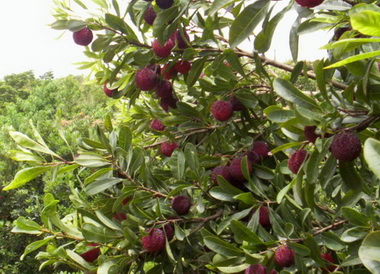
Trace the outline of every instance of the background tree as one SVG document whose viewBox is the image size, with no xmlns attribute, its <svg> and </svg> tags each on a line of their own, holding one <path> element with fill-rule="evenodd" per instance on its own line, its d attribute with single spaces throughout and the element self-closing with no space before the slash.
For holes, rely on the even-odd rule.
<svg viewBox="0 0 380 274">
<path fill-rule="evenodd" d="M 42 266 L 65 264 L 85 272 L 94 271 L 101 273 L 204 273 L 209 272 L 244 273 L 308 273 L 323 272 L 360 273 L 379 273 L 379 247 L 378 180 L 379 176 L 378 105 L 379 70 L 377 65 L 380 10 L 376 3 L 357 1 L 290 1 L 287 7 L 275 14 L 272 1 L 173 1 L 167 0 L 122 2 L 97 0 L 98 13 L 82 19 L 72 12 L 78 8 L 87 10 L 86 2 L 76 1 L 56 1 L 54 28 L 72 30 L 74 43 L 84 47 L 84 54 L 91 59 L 81 64 L 82 69 L 90 69 L 97 83 L 104 85 L 104 92 L 115 99 L 123 97 L 116 120 L 107 115 L 103 125 L 95 125 L 97 137 L 81 138 L 75 159 L 68 158 L 42 139 L 36 130 L 29 137 L 13 130 L 10 135 L 23 151 L 13 158 L 20 161 L 29 160 L 30 167 L 20 170 L 5 190 L 17 188 L 42 174 L 68 174 L 73 211 L 65 215 L 57 211 L 58 197 L 50 193 L 46 194 L 40 221 L 19 217 L 12 232 L 44 235 L 25 249 L 25 255 L 43 247 L 36 257 L 43 260 Z M 330 58 L 315 61 L 311 66 L 304 62 L 297 62 L 298 36 L 319 28 L 333 29 L 336 33 L 331 43 L 324 47 L 329 50 Z M 261 55 L 269 49 L 274 30 L 289 9 L 296 9 L 298 13 L 290 34 L 291 50 L 295 66 L 280 63 Z M 304 78 L 314 79 L 316 90 L 304 90 Z M 245 51 L 238 46 L 247 39 L 253 40 L 253 50 Z M 272 67 L 287 72 L 278 77 Z"/>
</svg>

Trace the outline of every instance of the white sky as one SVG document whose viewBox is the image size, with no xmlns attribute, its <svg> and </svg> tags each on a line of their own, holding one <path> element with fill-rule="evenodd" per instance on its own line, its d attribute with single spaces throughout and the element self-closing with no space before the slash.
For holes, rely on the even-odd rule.
<svg viewBox="0 0 380 274">
<path fill-rule="evenodd" d="M 52 0 L 9 0 L 1 2 L 0 17 L 1 33 L 3 38 L 0 44 L 0 79 L 9 74 L 16 73 L 20 73 L 32 69 L 37 77 L 48 71 L 52 71 L 56 77 L 62 77 L 72 74 L 89 74 L 86 70 L 77 70 L 73 63 L 84 61 L 87 59 L 82 52 L 84 48 L 73 43 L 71 32 L 67 31 L 58 41 L 57 38 L 61 33 L 61 31 L 53 30 L 47 25 L 55 21 L 51 14 Z M 270 58 L 276 59 L 282 61 L 290 60 L 291 58 L 288 42 L 289 30 L 294 20 L 295 11 L 291 11 L 285 16 L 276 30 L 271 49 L 266 55 Z M 321 32 L 302 36 L 300 46 L 303 50 L 299 54 L 299 60 L 314 60 L 325 56 L 325 52 L 318 48 L 328 42 L 329 36 Z M 284 0 L 278 3 L 279 8 L 283 7 L 289 2 Z M 85 3 L 91 0 L 83 0 Z"/>
</svg>

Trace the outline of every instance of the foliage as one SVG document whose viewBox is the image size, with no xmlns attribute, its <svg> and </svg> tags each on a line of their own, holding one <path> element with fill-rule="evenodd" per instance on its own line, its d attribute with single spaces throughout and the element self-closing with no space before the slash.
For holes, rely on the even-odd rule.
<svg viewBox="0 0 380 274">
<path fill-rule="evenodd" d="M 95 125 L 96 136 L 81 138 L 75 159 L 68 159 L 55 147 L 41 139 L 36 132 L 28 135 L 13 131 L 10 135 L 21 150 L 14 159 L 28 162 L 28 167 L 20 170 L 6 189 L 19 187 L 42 174 L 73 174 L 68 183 L 71 192 L 70 201 L 75 209 L 65 216 L 56 210 L 62 199 L 50 193 L 45 194 L 40 221 L 19 217 L 12 232 L 40 235 L 39 239 L 24 250 L 26 255 L 40 248 L 37 258 L 43 261 L 41 267 L 63 263 L 84 272 L 113 273 L 240 273 L 252 265 L 262 264 L 269 270 L 275 269 L 284 273 L 319 273 L 329 271 L 340 273 L 379 273 L 379 186 L 377 166 L 379 159 L 379 78 L 377 41 L 378 25 L 368 21 L 378 18 L 378 8 L 375 3 L 330 0 L 312 9 L 304 8 L 293 2 L 275 15 L 271 1 L 176 1 L 169 9 L 160 9 L 155 3 L 139 1 L 132 2 L 97 0 L 98 12 L 88 12 L 89 18 L 79 19 L 73 11 L 77 9 L 87 10 L 87 3 L 76 1 L 56 1 L 54 28 L 78 31 L 86 26 L 94 32 L 96 38 L 83 52 L 91 60 L 80 64 L 82 69 L 90 69 L 97 83 L 110 85 L 114 99 L 124 97 L 115 121 L 108 115 L 102 125 Z M 333 43 L 328 45 L 330 58 L 313 62 L 311 72 L 305 62 L 297 62 L 294 67 L 271 60 L 260 54 L 268 50 L 274 30 L 289 9 L 299 12 L 289 37 L 293 59 L 297 59 L 299 35 L 322 27 L 336 31 Z M 138 90 L 136 84 L 154 79 L 153 72 L 145 71 L 152 78 L 135 80 L 136 71 L 151 64 L 172 66 L 180 59 L 191 61 L 192 67 L 187 74 L 173 76 L 175 103 L 166 111 L 155 92 Z M 226 123 L 215 120 L 209 109 L 216 100 L 236 100 L 244 105 Z M 364 154 L 352 161 L 337 160 L 338 156 L 330 151 L 330 145 L 347 153 L 358 151 L 357 138 L 337 145 L 335 135 L 345 131 L 356 133 L 364 147 Z M 174 37 L 177 41 L 172 53 L 166 58 L 157 58 L 151 48 L 152 36 L 162 43 Z M 178 195 L 190 197 L 192 204 L 190 212 L 179 215 L 170 202 Z M 160 144 L 176 141 L 180 146 L 167 158 L 160 153 Z M 152 26 L 145 23 L 143 14 L 152 4 L 157 16 Z M 254 141 L 266 141 L 271 153 L 260 154 L 252 147 Z M 167 127 L 164 131 L 154 131 L 148 126 L 155 117 Z M 237 47 L 249 38 L 253 41 L 254 49 L 248 52 Z M 304 77 L 315 80 L 316 90 L 304 90 Z M 288 161 L 295 150 L 306 150 L 300 154 L 307 159 Z M 287 75 L 278 78 L 270 71 L 271 66 L 286 71 Z M 102 255 L 90 259 L 82 254 L 96 248 Z M 281 264 L 279 250 L 295 255 Z M 264 206 L 269 211 L 269 225 L 262 213 Z M 190 34 L 188 45 L 179 44 L 186 39 L 186 33 Z M 231 174 L 217 173 L 226 166 Z M 332 262 L 324 260 L 326 253 L 331 255 Z M 171 227 L 175 237 L 169 237 Z"/>
<path fill-rule="evenodd" d="M 15 130 L 20 130 L 31 134 L 35 126 L 46 140 L 54 144 L 57 149 L 66 156 L 71 157 L 70 150 L 76 151 L 75 141 L 80 136 L 91 136 L 89 129 L 94 122 L 105 114 L 107 110 L 105 98 L 100 88 L 84 86 L 82 77 L 69 76 L 61 79 L 54 79 L 51 72 L 46 73 L 39 79 L 35 78 L 33 72 L 29 71 L 24 73 L 8 75 L 4 77 L 4 85 L 10 85 L 12 92 L 12 100 L 3 100 L 0 115 L 0 122 L 2 130 L 0 134 L 1 154 L 0 177 L 3 185 L 8 184 L 12 179 L 17 170 L 23 168 L 25 164 L 18 164 L 9 158 L 17 148 L 9 135 L 8 128 L 11 127 Z M 71 180 L 73 176 L 65 175 L 57 175 L 54 180 L 47 176 L 45 180 L 38 178 L 22 189 L 2 193 L 0 197 L 0 208 L 1 224 L 0 229 L 2 236 L 0 243 L 2 247 L 0 267 L 6 273 L 34 273 L 38 272 L 39 265 L 33 257 L 27 257 L 20 261 L 24 249 L 34 239 L 30 236 L 25 234 L 11 234 L 12 224 L 20 215 L 32 219 L 38 218 L 41 210 L 45 191 L 51 192 L 68 202 L 70 193 L 69 186 L 66 184 L 67 180 Z M 58 121 L 62 128 L 68 128 L 70 133 L 66 135 L 66 139 L 71 142 L 71 147 L 66 146 L 62 139 L 57 136 L 59 130 L 54 130 Z M 59 212 L 66 214 L 70 212 L 71 204 L 63 201 L 59 208 Z M 57 120 L 56 111 L 60 113 L 61 120 Z M 51 273 L 52 269 L 46 269 L 46 273 Z M 25 92 L 29 96 L 22 96 Z M 65 269 L 61 265 L 60 269 Z"/>
</svg>

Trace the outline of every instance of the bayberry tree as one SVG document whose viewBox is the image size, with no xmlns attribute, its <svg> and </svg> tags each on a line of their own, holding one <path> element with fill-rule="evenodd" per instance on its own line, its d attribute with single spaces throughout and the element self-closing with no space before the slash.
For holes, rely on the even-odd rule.
<svg viewBox="0 0 380 274">
<path fill-rule="evenodd" d="M 380 75 L 378 66 L 380 27 L 380 9 L 375 2 L 358 0 L 330 1 L 309 0 L 289 1 L 284 9 L 275 13 L 276 2 L 265 0 L 250 1 L 232 0 L 191 0 L 121 1 L 93 0 L 98 10 L 86 13 L 88 2 L 56 0 L 54 29 L 73 31 L 73 41 L 84 48 L 84 53 L 90 60 L 83 63 L 82 68 L 91 70 L 90 78 L 104 87 L 106 95 L 120 101 L 120 112 L 105 118 L 103 125 L 95 127 L 97 138 L 80 138 L 80 150 L 73 152 L 73 161 L 53 152 L 36 131 L 33 138 L 18 132 L 9 133 L 20 148 L 16 158 L 29 163 L 30 167 L 20 170 L 4 189 L 8 191 L 21 186 L 42 174 L 75 173 L 77 180 L 70 180 L 71 202 L 76 210 L 67 216 L 58 216 L 56 208 L 60 198 L 47 193 L 40 220 L 18 219 L 12 232 L 36 234 L 39 238 L 25 248 L 25 255 L 42 248 L 36 257 L 42 260 L 41 267 L 65 263 L 84 272 L 111 273 L 323 273 L 380 273 L 380 221 L 379 210 L 380 146 L 378 128 Z M 294 66 L 283 64 L 265 57 L 277 25 L 286 23 L 280 20 L 291 8 L 299 13 L 291 28 L 290 39 Z M 325 46 L 330 57 L 311 63 L 297 60 L 298 36 L 321 28 L 335 32 L 332 42 Z M 254 43 L 252 49 L 244 50 L 238 46 L 247 41 Z"/>
</svg>

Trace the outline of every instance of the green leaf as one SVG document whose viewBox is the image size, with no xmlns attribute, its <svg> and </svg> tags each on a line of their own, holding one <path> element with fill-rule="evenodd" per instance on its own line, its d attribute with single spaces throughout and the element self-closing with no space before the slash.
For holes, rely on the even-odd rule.
<svg viewBox="0 0 380 274">
<path fill-rule="evenodd" d="M 11 183 L 2 189 L 5 191 L 21 187 L 22 186 L 28 182 L 34 179 L 44 173 L 53 168 L 53 166 L 38 166 L 36 167 L 26 168 L 19 171 L 15 176 L 15 177 Z"/>
<path fill-rule="evenodd" d="M 299 36 L 297 31 L 299 26 L 301 23 L 301 18 L 299 15 L 291 27 L 289 37 L 289 44 L 293 61 L 296 62 L 297 62 L 298 57 L 299 45 Z"/>
<path fill-rule="evenodd" d="M 25 148 L 33 150 L 52 155 L 52 156 L 59 157 L 59 155 L 58 155 L 52 151 L 47 147 L 43 145 L 38 143 L 27 136 L 19 132 L 11 131 L 9 133 L 13 140 L 19 145 Z"/>
<path fill-rule="evenodd" d="M 32 153 L 24 151 L 17 151 L 11 150 L 9 153 L 9 157 L 14 160 L 16 161 L 31 162 L 40 163 L 44 161 L 44 159 L 35 155 Z"/>
<path fill-rule="evenodd" d="M 78 157 L 75 158 L 75 162 L 82 166 L 87 167 L 93 168 L 97 167 L 101 167 L 112 164 L 110 162 L 98 154 L 89 152 L 88 152 L 80 154 Z"/>
<path fill-rule="evenodd" d="M 287 7 L 283 9 L 278 13 L 271 19 L 269 21 L 267 24 L 265 24 L 264 28 L 256 37 L 254 41 L 254 46 L 257 51 L 261 53 L 264 53 L 269 50 L 274 32 L 279 22 L 292 6 L 293 4 L 294 3 L 290 3 Z"/>
<path fill-rule="evenodd" d="M 241 256 L 245 253 L 244 252 L 235 246 L 217 237 L 212 236 L 208 236 L 204 238 L 205 245 L 209 248 L 215 252 L 224 256 L 230 257 L 231 256 Z"/>
<path fill-rule="evenodd" d="M 185 165 L 186 161 L 185 156 L 182 150 L 178 149 L 176 149 L 173 153 L 169 160 L 168 164 L 169 164 L 171 171 L 175 179 L 182 180 L 184 176 L 185 170 Z"/>
<path fill-rule="evenodd" d="M 355 166 L 353 162 L 340 161 L 339 164 L 339 168 L 340 174 L 344 183 L 351 189 L 354 191 L 360 191 L 362 188 L 363 182 L 363 178 L 359 175 L 355 169 Z"/>
<path fill-rule="evenodd" d="M 247 38 L 251 35 L 256 26 L 263 20 L 267 11 L 269 7 L 270 1 L 266 0 L 258 0 L 252 4 L 248 5 L 236 18 L 233 22 L 230 29 L 229 34 L 229 43 L 232 48 L 237 46 Z"/>
<path fill-rule="evenodd" d="M 45 238 L 45 239 L 33 242 L 27 246 L 26 246 L 23 254 L 20 259 L 21 260 L 23 260 L 26 255 L 45 245 L 49 243 L 54 237 L 53 236 L 49 236 Z"/>
<path fill-rule="evenodd" d="M 300 142 L 290 142 L 292 143 L 287 143 L 279 146 L 269 152 L 272 154 L 272 155 L 276 153 L 287 149 L 290 148 L 297 146 L 300 146 L 304 143 Z"/>
<path fill-rule="evenodd" d="M 342 209 L 342 213 L 343 217 L 351 223 L 355 225 L 362 226 L 368 226 L 368 222 L 369 222 L 368 218 L 363 214 L 359 212 L 354 209 L 347 207 L 343 207 Z"/>
<path fill-rule="evenodd" d="M 378 12 L 370 10 L 367 10 L 351 15 L 350 18 L 352 28 L 358 31 L 363 34 L 370 36 L 375 36 L 380 37 L 380 12 Z"/>
<path fill-rule="evenodd" d="M 363 151 L 364 157 L 367 163 L 370 170 L 376 175 L 379 180 L 380 178 L 380 168 L 379 170 L 380 162 L 380 141 L 376 140 L 372 138 L 368 138 L 365 142 Z"/>
<path fill-rule="evenodd" d="M 363 241 L 359 249 L 359 256 L 361 260 L 365 267 L 373 273 L 380 273 L 380 231 L 375 231 L 368 234 Z"/>
<path fill-rule="evenodd" d="M 78 264 L 83 267 L 87 269 L 87 270 L 91 270 L 93 266 L 86 261 L 79 255 L 71 250 L 67 249 L 66 252 L 69 257 Z"/>
<path fill-rule="evenodd" d="M 341 61 L 335 63 L 324 68 L 324 69 L 328 69 L 333 68 L 340 67 L 353 62 L 369 58 L 380 56 L 380 51 L 372 51 L 374 52 L 370 52 L 364 53 L 349 57 Z"/>
<path fill-rule="evenodd" d="M 203 58 L 194 61 L 190 70 L 188 74 L 186 79 L 186 83 L 189 88 L 193 86 L 199 78 L 200 74 L 201 74 L 205 63 L 205 59 Z"/>
<path fill-rule="evenodd" d="M 115 233 L 110 229 L 103 227 L 96 226 L 92 224 L 86 223 L 84 223 L 82 227 L 82 231 L 83 235 L 87 241 L 92 241 L 102 243 L 107 243 L 105 242 L 118 238 L 123 237 Z"/>
<path fill-rule="evenodd" d="M 130 129 L 128 127 L 124 126 L 120 128 L 118 139 L 118 146 L 126 151 L 128 151 L 131 145 L 132 139 L 132 133 Z"/>
<path fill-rule="evenodd" d="M 311 109 L 315 109 L 319 108 L 318 104 L 310 97 L 306 95 L 303 93 L 290 82 L 284 79 L 279 78 L 275 78 L 273 82 L 273 86 L 276 93 L 286 100 L 291 102 L 302 107 Z"/>
<path fill-rule="evenodd" d="M 123 179 L 119 178 L 104 178 L 106 179 L 102 179 L 96 180 L 85 188 L 85 192 L 89 195 L 94 195 L 103 191 L 123 181 Z"/>
<path fill-rule="evenodd" d="M 101 212 L 99 211 L 95 211 L 96 216 L 97 216 L 102 223 L 113 230 L 122 231 L 121 226 L 118 224 L 117 224 L 107 217 Z"/>
<path fill-rule="evenodd" d="M 258 245 L 263 244 L 262 240 L 258 237 L 259 236 L 243 224 L 240 222 L 236 220 L 232 220 L 230 226 L 234 234 L 236 239 L 241 242 L 244 241 Z"/>
<path fill-rule="evenodd" d="M 12 230 L 11 232 L 16 233 L 36 234 L 41 234 L 42 227 L 37 223 L 31 220 L 29 220 L 22 216 L 21 216 L 15 221 L 15 225 L 16 225 Z"/>
<path fill-rule="evenodd" d="M 220 9 L 227 6 L 236 1 L 237 0 L 217 0 L 213 1 L 210 9 L 209 10 L 208 16 L 212 16 Z"/>
</svg>

